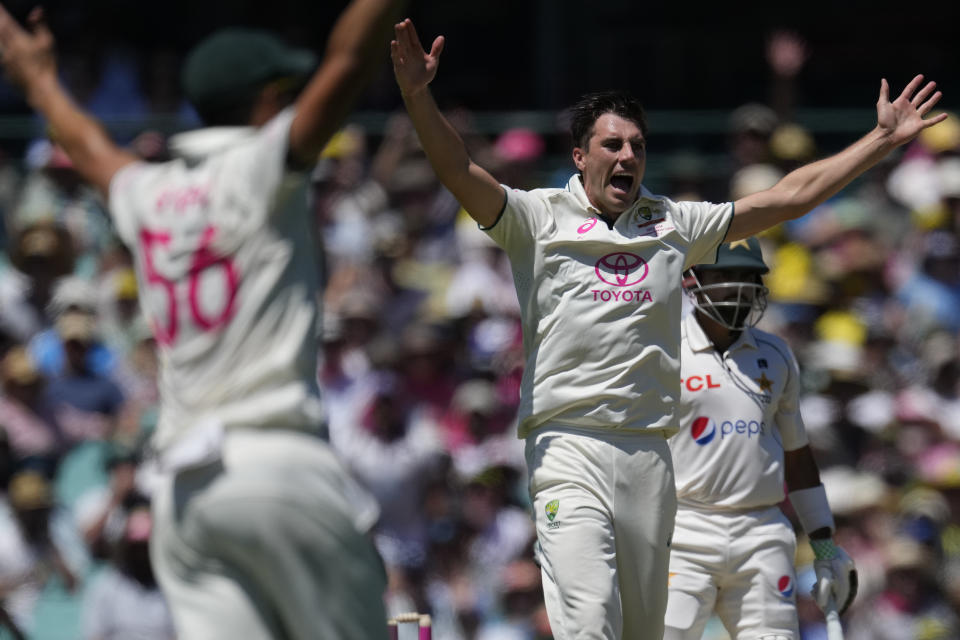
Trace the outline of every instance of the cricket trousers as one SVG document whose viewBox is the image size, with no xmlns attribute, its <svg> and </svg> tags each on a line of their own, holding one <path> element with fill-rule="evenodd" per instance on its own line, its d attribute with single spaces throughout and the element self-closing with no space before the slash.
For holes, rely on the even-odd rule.
<svg viewBox="0 0 960 640">
<path fill-rule="evenodd" d="M 676 504 L 672 459 L 664 436 L 661 432 L 623 434 L 546 426 L 527 437 L 526 450 L 545 600 L 552 631 L 556 640 L 662 640 L 670 547 Z"/>
<path fill-rule="evenodd" d="M 151 540 L 151 556 L 159 582 L 168 600 L 180 640 L 315 640 L 321 638 L 340 640 L 364 640 L 387 637 L 383 599 L 386 581 L 382 563 L 366 531 L 376 518 L 377 506 L 370 496 L 350 477 L 325 441 L 313 435 L 291 431 L 235 430 L 225 435 L 221 460 L 177 471 L 166 479 L 154 498 L 154 530 Z"/>
<path fill-rule="evenodd" d="M 710 616 L 715 611 L 734 640 L 756 640 L 768 637 L 792 640 L 799 638 L 796 604 L 796 582 L 794 565 L 796 538 L 790 522 L 776 506 L 750 511 L 705 510 L 682 505 L 677 512 L 676 526 L 670 564 L 669 599 L 667 611 L 665 640 L 699 640 Z"/>
</svg>

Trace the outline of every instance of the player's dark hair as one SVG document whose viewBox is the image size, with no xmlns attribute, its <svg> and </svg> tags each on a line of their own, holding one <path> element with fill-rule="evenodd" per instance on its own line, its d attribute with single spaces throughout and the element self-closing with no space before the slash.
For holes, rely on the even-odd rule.
<svg viewBox="0 0 960 640">
<path fill-rule="evenodd" d="M 256 104 L 262 91 L 272 82 L 272 80 L 250 88 L 234 103 L 228 106 L 218 108 L 209 106 L 194 105 L 199 116 L 205 126 L 248 126 Z M 278 101 L 283 107 L 293 104 L 305 85 L 305 82 L 297 82 L 290 85 L 288 81 L 289 86 L 285 86 L 278 96 Z"/>
<path fill-rule="evenodd" d="M 254 99 L 252 98 L 225 108 L 213 109 L 196 106 L 195 108 L 201 120 L 205 126 L 244 126 L 248 125 L 253 109 Z"/>
<path fill-rule="evenodd" d="M 648 132 L 644 109 L 638 99 L 625 91 L 615 90 L 587 94 L 581 97 L 570 109 L 571 122 L 571 133 L 574 145 L 582 148 L 587 145 L 597 119 L 607 113 L 612 113 L 635 123 L 646 138 Z"/>
</svg>

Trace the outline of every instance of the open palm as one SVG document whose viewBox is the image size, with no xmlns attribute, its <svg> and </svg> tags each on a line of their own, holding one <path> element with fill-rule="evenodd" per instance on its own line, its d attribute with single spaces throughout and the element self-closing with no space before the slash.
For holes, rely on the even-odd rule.
<svg viewBox="0 0 960 640">
<path fill-rule="evenodd" d="M 936 83 L 932 81 L 920 88 L 924 78 L 923 75 L 917 75 L 904 89 L 902 93 L 892 103 L 889 99 L 889 86 L 886 80 L 882 79 L 880 95 L 877 105 L 877 117 L 878 127 L 886 133 L 894 144 L 901 145 L 914 139 L 921 131 L 946 119 L 948 114 L 940 114 L 930 119 L 923 119 L 942 97 L 941 92 L 935 91 Z"/>
<path fill-rule="evenodd" d="M 391 55 L 396 79 L 402 94 L 409 96 L 425 88 L 435 77 L 444 43 L 444 36 L 438 36 L 434 41 L 429 54 L 424 50 L 411 20 L 407 19 L 395 25 L 395 39 L 391 43 Z"/>
<path fill-rule="evenodd" d="M 42 10 L 37 8 L 32 11 L 27 20 L 29 30 L 24 29 L 0 4 L 0 60 L 9 79 L 23 89 L 45 77 L 51 78 L 56 76 L 56 61 L 54 53 L 54 38 L 45 23 Z"/>
</svg>

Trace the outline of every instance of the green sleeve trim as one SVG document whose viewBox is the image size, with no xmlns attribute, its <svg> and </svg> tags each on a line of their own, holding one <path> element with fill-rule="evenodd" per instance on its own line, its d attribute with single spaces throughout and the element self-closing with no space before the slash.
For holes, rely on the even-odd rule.
<svg viewBox="0 0 960 640">
<path fill-rule="evenodd" d="M 715 264 L 719 257 L 719 250 L 721 246 L 725 243 L 727 235 L 732 224 L 735 213 L 735 203 L 730 201 L 731 209 L 731 215 L 721 241 L 717 246 L 715 250 L 714 262 Z"/>
<path fill-rule="evenodd" d="M 505 211 L 507 205 L 508 199 L 507 193 L 505 188 L 501 186 L 501 190 L 502 188 L 504 197 L 503 204 L 497 217 L 494 221 L 490 226 L 486 227 L 478 223 L 478 228 L 483 231 L 487 231 L 491 230 L 498 224 L 502 217 Z"/>
</svg>

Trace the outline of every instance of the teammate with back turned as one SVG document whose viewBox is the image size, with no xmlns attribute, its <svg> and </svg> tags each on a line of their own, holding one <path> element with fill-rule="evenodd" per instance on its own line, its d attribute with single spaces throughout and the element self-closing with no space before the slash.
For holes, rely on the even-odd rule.
<svg viewBox="0 0 960 640">
<path fill-rule="evenodd" d="M 792 527 L 777 505 L 783 500 L 785 479 L 790 499 L 815 552 L 817 581 L 813 595 L 822 608 L 832 595 L 841 613 L 852 602 L 857 589 L 856 572 L 849 556 L 832 542 L 833 518 L 805 432 L 799 409 L 799 368 L 791 350 L 782 339 L 754 327 L 766 307 L 766 291 L 761 278 L 767 271 L 758 240 L 752 238 L 721 246 L 715 264 L 699 265 L 688 271 L 683 284 L 695 308 L 682 322 L 680 431 L 669 440 L 675 466 L 678 506 L 671 556 L 665 640 L 698 640 L 710 615 L 716 611 L 732 638 L 739 640 L 799 640 L 794 567 L 796 541 Z"/>
<path fill-rule="evenodd" d="M 680 397 L 679 359 L 682 270 L 712 260 L 720 243 L 738 240 L 805 213 L 834 194 L 894 149 L 947 116 L 924 118 L 941 96 L 918 75 L 895 101 L 889 102 L 887 81 L 882 81 L 877 128 L 839 154 L 793 171 L 771 189 L 725 204 L 674 202 L 644 189 L 646 123 L 638 100 L 618 91 L 586 96 L 572 109 L 573 160 L 577 170 L 565 189 L 516 190 L 501 185 L 486 171 L 472 162 L 460 137 L 440 112 L 429 91 L 445 40 L 438 36 L 425 52 L 410 20 L 397 23 L 391 49 L 397 83 L 423 147 L 437 175 L 479 225 L 509 254 L 521 308 L 525 363 L 518 420 L 520 437 L 525 438 L 546 604 L 555 638 L 662 639 L 666 604 L 669 545 L 676 505 L 672 463 L 666 437 L 677 430 L 676 404 Z"/>
<path fill-rule="evenodd" d="M 172 138 L 174 161 L 149 165 L 116 146 L 90 117 L 79 110 L 58 81 L 52 36 L 37 9 L 31 14 L 27 31 L 0 7 L 0 47 L 5 72 L 23 90 L 29 103 L 49 120 L 54 135 L 83 177 L 107 196 L 116 230 L 135 255 L 141 303 L 159 344 L 161 411 L 154 443 L 165 478 L 154 499 L 155 521 L 150 554 L 181 638 L 187 640 L 385 638 L 384 571 L 367 532 L 377 516 L 377 505 L 348 475 L 325 441 L 316 371 L 318 308 L 316 257 L 306 199 L 308 169 L 348 111 L 377 63 L 385 59 L 389 28 L 400 1 L 354 0 L 337 19 L 319 68 L 310 52 L 291 49 L 266 32 L 228 29 L 212 35 L 190 54 L 184 72 L 185 93 L 209 127 Z"/>
</svg>

